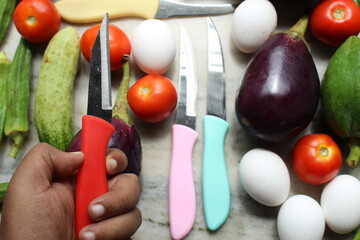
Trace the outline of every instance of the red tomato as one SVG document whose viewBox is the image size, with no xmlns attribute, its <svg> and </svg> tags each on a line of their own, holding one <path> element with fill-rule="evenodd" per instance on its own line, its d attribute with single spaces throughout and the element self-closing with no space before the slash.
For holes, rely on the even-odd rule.
<svg viewBox="0 0 360 240">
<path fill-rule="evenodd" d="M 342 163 L 342 154 L 338 146 L 333 139 L 329 136 L 325 134 L 310 134 L 304 136 L 299 139 L 295 145 L 293 152 L 293 157 L 292 161 L 294 170 L 297 176 L 304 181 L 311 184 L 317 185 L 325 183 L 329 181 L 335 177 L 341 167 Z"/>
<path fill-rule="evenodd" d="M 315 6 L 310 18 L 310 28 L 312 33 L 314 37 L 328 45 L 336 46 L 340 46 L 349 36 L 353 35 L 357 35 L 360 31 L 360 7 L 356 4 L 354 0 L 324 0 Z"/>
<path fill-rule="evenodd" d="M 122 59 L 124 54 L 130 55 L 131 49 L 131 45 L 129 40 L 126 34 L 119 28 L 113 24 L 109 24 L 109 38 L 110 60 L 111 70 L 119 70 L 122 66 Z M 84 32 L 80 40 L 80 45 L 81 51 L 86 60 L 90 62 L 92 48 L 100 28 L 100 24 L 91 27 Z"/>
<path fill-rule="evenodd" d="M 14 11 L 13 16 L 14 23 L 19 33 L 26 39 L 31 42 L 37 43 L 49 41 L 55 34 L 59 31 L 61 23 L 61 19 L 59 14 L 56 8 L 53 3 L 49 0 L 21 0 L 17 6 Z"/>
<path fill-rule="evenodd" d="M 161 75 L 147 75 L 140 79 L 129 89 L 127 98 L 129 106 L 137 117 L 147 122 L 153 123 L 161 121 L 169 117 L 175 109 L 177 104 L 177 93 L 176 89 L 171 81 L 167 78 Z"/>
</svg>

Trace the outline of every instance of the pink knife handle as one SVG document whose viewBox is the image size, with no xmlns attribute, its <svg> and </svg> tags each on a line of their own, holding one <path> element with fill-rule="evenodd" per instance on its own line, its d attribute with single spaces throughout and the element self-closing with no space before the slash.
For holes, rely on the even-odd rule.
<svg viewBox="0 0 360 240">
<path fill-rule="evenodd" d="M 92 223 L 88 215 L 88 208 L 89 204 L 92 200 L 108 191 L 106 168 L 106 153 L 109 140 L 114 131 L 114 127 L 106 121 L 100 118 L 88 115 L 82 117 L 81 150 L 84 154 L 84 161 L 78 172 L 76 187 L 75 210 L 75 221 L 76 237 L 78 237 L 79 232 L 83 227 Z"/>
<path fill-rule="evenodd" d="M 169 179 L 169 211 L 170 231 L 173 239 L 183 239 L 191 230 L 195 221 L 196 207 L 196 198 L 192 166 L 192 153 L 198 134 L 197 132 L 187 126 L 175 124 L 172 129 L 173 133 L 172 142 L 172 152 Z"/>
</svg>

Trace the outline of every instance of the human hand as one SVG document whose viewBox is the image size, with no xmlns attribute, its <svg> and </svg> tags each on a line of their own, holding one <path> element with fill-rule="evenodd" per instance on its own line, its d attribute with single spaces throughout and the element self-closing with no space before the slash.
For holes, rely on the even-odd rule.
<svg viewBox="0 0 360 240">
<path fill-rule="evenodd" d="M 0 239 L 5 240 L 36 240 L 75 240 L 74 201 L 76 172 L 83 160 L 84 156 L 82 152 L 72 153 L 63 152 L 45 143 L 40 143 L 33 148 L 24 158 L 13 175 L 3 205 L 0 229 Z M 109 149 L 107 155 L 107 173 L 112 176 L 108 179 L 109 191 L 95 199 L 89 204 L 89 216 L 95 222 L 83 228 L 79 234 L 79 240 L 117 239 L 127 239 L 136 232 L 141 223 L 141 212 L 135 207 L 139 200 L 141 191 L 141 184 L 138 177 L 134 174 L 117 174 L 125 170 L 127 166 L 127 159 L 124 153 L 117 149 Z"/>
</svg>

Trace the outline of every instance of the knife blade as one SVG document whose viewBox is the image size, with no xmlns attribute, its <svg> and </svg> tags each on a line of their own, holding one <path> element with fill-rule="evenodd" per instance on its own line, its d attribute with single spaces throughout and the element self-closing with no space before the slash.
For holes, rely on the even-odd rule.
<svg viewBox="0 0 360 240">
<path fill-rule="evenodd" d="M 226 163 L 224 155 L 224 142 L 229 126 L 226 120 L 226 102 L 224 65 L 220 40 L 214 24 L 210 18 L 207 19 L 208 31 L 208 75 L 207 98 L 207 115 L 203 117 L 204 135 L 204 140 L 202 182 L 204 209 L 205 219 L 208 229 L 215 230 L 219 228 L 226 220 L 230 210 L 230 187 L 226 167 Z"/>
<path fill-rule="evenodd" d="M 107 13 L 103 20 L 92 50 L 90 66 L 90 71 L 88 95 L 88 113 L 82 117 L 81 146 L 81 150 L 84 155 L 84 160 L 78 172 L 76 183 L 75 212 L 75 225 L 76 237 L 78 237 L 80 231 L 83 227 L 92 223 L 88 215 L 88 208 L 89 204 L 92 200 L 108 191 L 106 169 L 106 151 L 109 140 L 114 131 L 114 127 L 110 124 L 112 108 L 111 99 L 111 83 L 109 59 L 109 46 L 108 27 L 109 19 Z"/>
<path fill-rule="evenodd" d="M 195 221 L 196 205 L 196 198 L 195 189 L 192 166 L 192 152 L 199 133 L 195 132 L 196 114 L 196 108 L 197 86 L 196 72 L 194 55 L 190 38 L 185 29 L 181 27 L 180 57 L 179 90 L 179 98 L 176 115 L 176 122 L 172 128 L 172 149 L 169 178 L 169 218 L 171 235 L 173 239 L 183 239 L 191 230 Z"/>
<path fill-rule="evenodd" d="M 190 16 L 213 15 L 226 14 L 234 12 L 238 4 L 191 4 L 169 0 L 100 0 L 62 0 L 54 3 L 61 17 L 68 22 L 79 23 L 88 23 L 100 21 L 105 13 L 109 13 L 109 18 L 130 17 L 138 17 L 146 19 L 157 18 L 166 18 L 178 16 Z"/>
</svg>

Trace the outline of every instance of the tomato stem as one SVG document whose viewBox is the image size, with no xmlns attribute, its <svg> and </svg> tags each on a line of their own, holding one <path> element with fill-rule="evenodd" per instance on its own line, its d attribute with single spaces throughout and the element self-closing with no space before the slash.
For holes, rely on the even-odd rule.
<svg viewBox="0 0 360 240">
<path fill-rule="evenodd" d="M 336 8 L 333 12 L 333 15 L 335 19 L 343 19 L 345 15 L 345 13 L 344 9 L 340 8 Z"/>
<path fill-rule="evenodd" d="M 150 87 L 144 87 L 144 89 L 143 87 L 141 91 L 142 95 L 148 95 L 150 93 L 151 89 Z"/>
<path fill-rule="evenodd" d="M 27 19 L 27 23 L 30 25 L 34 25 L 36 22 L 36 18 L 33 16 L 29 16 Z"/>
<path fill-rule="evenodd" d="M 319 153 L 321 157 L 326 157 L 329 155 L 329 151 L 328 148 L 324 147 L 322 147 L 319 149 Z"/>
<path fill-rule="evenodd" d="M 360 143 L 359 139 L 352 138 L 349 142 L 350 152 L 348 157 L 346 160 L 347 165 L 352 168 L 355 168 L 357 165 L 360 159 Z"/>
<path fill-rule="evenodd" d="M 123 58 L 123 75 L 118 91 L 113 109 L 112 113 L 112 117 L 115 118 L 119 119 L 126 123 L 128 126 L 132 126 L 133 122 L 128 113 L 128 106 L 127 95 L 130 79 L 130 68 L 128 60 L 129 60 L 129 55 L 124 55 Z"/>
</svg>

